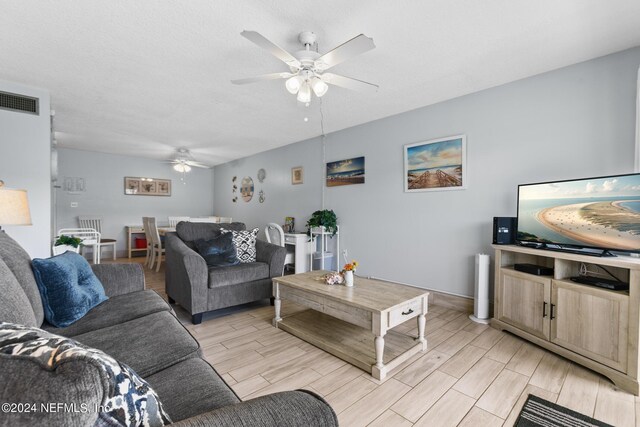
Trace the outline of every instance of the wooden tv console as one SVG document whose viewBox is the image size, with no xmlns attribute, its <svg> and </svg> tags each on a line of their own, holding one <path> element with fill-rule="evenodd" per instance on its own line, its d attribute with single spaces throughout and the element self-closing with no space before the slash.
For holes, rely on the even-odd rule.
<svg viewBox="0 0 640 427">
<path fill-rule="evenodd" d="M 512 245 L 493 245 L 495 256 L 494 316 L 490 324 L 499 329 L 508 331 L 568 359 L 580 364 L 609 378 L 620 388 L 638 396 L 639 353 L 638 349 L 640 332 L 640 259 L 626 256 L 610 257 L 597 257 L 529 248 Z M 568 279 L 573 276 L 578 276 L 581 264 L 585 264 L 589 271 L 605 272 L 598 267 L 603 266 L 620 279 L 630 283 L 630 291 L 616 291 L 575 283 Z M 530 263 L 554 268 L 554 276 L 538 276 L 514 270 L 514 263 Z"/>
</svg>

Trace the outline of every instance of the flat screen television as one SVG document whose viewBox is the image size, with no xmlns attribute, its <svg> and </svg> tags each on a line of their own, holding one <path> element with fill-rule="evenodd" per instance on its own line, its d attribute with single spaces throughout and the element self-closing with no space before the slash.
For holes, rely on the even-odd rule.
<svg viewBox="0 0 640 427">
<path fill-rule="evenodd" d="M 609 251 L 640 252 L 640 174 L 621 175 L 519 185 L 518 194 L 517 241 L 522 244 L 559 250 L 572 250 L 581 249 L 586 253 L 592 253 L 596 255 L 606 255 Z"/>
</svg>

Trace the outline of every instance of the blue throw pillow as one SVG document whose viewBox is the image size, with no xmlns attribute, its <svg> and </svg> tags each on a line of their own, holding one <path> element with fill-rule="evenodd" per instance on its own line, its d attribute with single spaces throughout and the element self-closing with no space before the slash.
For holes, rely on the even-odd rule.
<svg viewBox="0 0 640 427">
<path fill-rule="evenodd" d="M 209 267 L 221 267 L 235 265 L 239 263 L 236 248 L 233 241 L 233 237 L 231 233 L 222 234 L 210 240 L 199 239 L 194 242 L 197 251 L 205 260 Z"/>
<path fill-rule="evenodd" d="M 46 320 L 51 324 L 57 327 L 67 327 L 81 318 L 90 310 L 107 299 L 103 286 L 92 270 L 88 262 L 79 254 L 70 251 L 47 259 L 33 259 L 32 266 L 42 300 Z"/>
</svg>

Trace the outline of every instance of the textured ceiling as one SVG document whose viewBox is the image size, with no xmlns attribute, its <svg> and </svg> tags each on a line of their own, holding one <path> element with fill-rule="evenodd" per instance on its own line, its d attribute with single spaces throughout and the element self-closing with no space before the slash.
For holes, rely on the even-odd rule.
<svg viewBox="0 0 640 427">
<path fill-rule="evenodd" d="M 640 0 L 448 0 L 366 1 L 254 0 L 248 1 L 191 0 L 187 1 L 113 0 L 0 0 L 0 79 L 50 89 L 59 146 L 161 159 L 169 159 L 177 147 L 189 147 L 197 160 L 212 165 L 320 135 L 318 100 L 314 98 L 310 107 L 301 106 L 284 88 L 284 81 L 271 81 L 243 86 L 232 85 L 229 80 L 285 70 L 286 66 L 239 35 L 242 30 L 256 30 L 291 52 L 299 49 L 297 33 L 307 29 L 317 33 L 321 54 L 362 32 L 375 40 L 376 49 L 334 67 L 333 72 L 380 84 L 379 92 L 365 95 L 332 86 L 323 98 L 326 133 L 331 132 L 621 50 L 640 45 Z"/>
</svg>

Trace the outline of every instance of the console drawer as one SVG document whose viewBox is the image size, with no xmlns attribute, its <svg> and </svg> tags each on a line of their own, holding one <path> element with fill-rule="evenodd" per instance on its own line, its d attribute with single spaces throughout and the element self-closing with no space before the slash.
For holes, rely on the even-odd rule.
<svg viewBox="0 0 640 427">
<path fill-rule="evenodd" d="M 419 298 L 406 303 L 401 306 L 390 311 L 388 317 L 388 327 L 392 328 L 408 320 L 416 317 L 422 313 L 422 300 L 423 299 Z"/>
<path fill-rule="evenodd" d="M 289 236 L 285 235 L 285 243 L 295 244 L 297 239 L 295 236 Z"/>
</svg>

